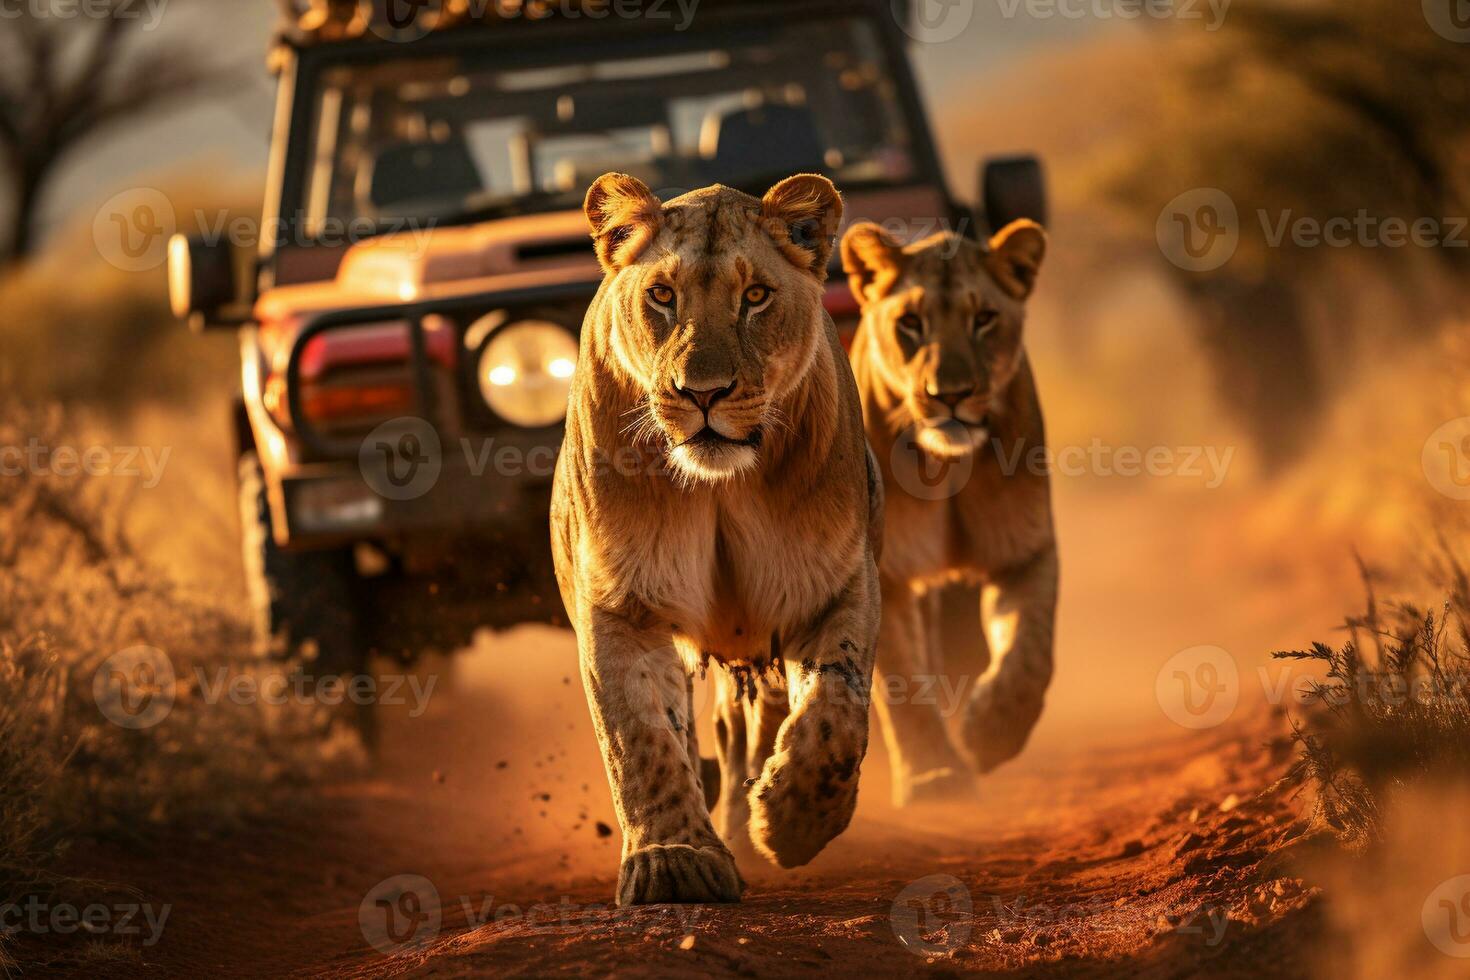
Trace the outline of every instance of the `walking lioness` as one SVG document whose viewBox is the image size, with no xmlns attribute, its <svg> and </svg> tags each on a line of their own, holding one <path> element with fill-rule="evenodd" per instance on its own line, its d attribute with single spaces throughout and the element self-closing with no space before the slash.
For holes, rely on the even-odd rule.
<svg viewBox="0 0 1470 980">
<path fill-rule="evenodd" d="M 623 834 L 618 903 L 737 901 L 743 886 L 730 849 L 751 846 L 786 867 L 805 864 L 846 827 L 855 806 L 859 768 L 866 751 L 869 697 L 880 602 L 875 553 L 881 541 L 881 488 L 865 442 L 857 388 L 821 294 L 843 204 L 829 180 L 806 174 L 781 181 L 760 199 L 717 185 L 661 202 L 635 177 L 608 173 L 591 186 L 584 205 L 605 278 L 586 315 L 554 490 L 552 532 L 557 578 L 578 639 L 582 675 Z M 692 675 L 708 666 L 717 672 L 722 841 L 708 813 L 693 719 Z"/>
<path fill-rule="evenodd" d="M 896 802 L 950 795 L 970 789 L 970 772 L 948 736 L 943 698 L 919 696 L 936 677 L 963 691 L 962 667 L 988 644 L 990 663 L 969 691 L 961 726 L 962 739 L 977 768 L 985 772 L 1019 753 L 1039 715 L 1050 679 L 1058 569 L 1047 473 L 1033 463 L 1045 447 L 1042 413 L 1022 338 L 1026 307 L 1047 246 L 1044 231 L 1032 221 L 1016 221 L 983 245 L 946 232 L 903 248 L 874 223 L 855 224 L 842 239 L 842 260 L 863 315 L 852 345 L 852 361 L 862 398 L 868 436 L 882 469 L 888 496 L 882 575 L 883 614 L 876 669 L 883 694 L 877 705 L 892 761 Z M 920 591 L 955 579 L 976 584 L 984 637 L 971 637 L 972 650 L 940 650 L 937 602 L 926 601 Z"/>
</svg>

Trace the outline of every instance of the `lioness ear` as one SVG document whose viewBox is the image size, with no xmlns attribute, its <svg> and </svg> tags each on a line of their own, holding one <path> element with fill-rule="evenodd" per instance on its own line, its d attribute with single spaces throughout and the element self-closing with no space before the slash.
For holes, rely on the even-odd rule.
<svg viewBox="0 0 1470 980">
<path fill-rule="evenodd" d="M 661 227 L 663 218 L 661 201 L 638 178 L 623 173 L 607 173 L 596 180 L 589 189 L 584 202 L 584 211 L 589 222 L 599 262 L 606 272 L 615 272 L 634 262 L 653 240 Z"/>
<path fill-rule="evenodd" d="M 905 262 L 902 246 L 877 224 L 872 222 L 861 222 L 849 228 L 843 238 L 841 248 L 843 268 L 848 276 L 851 290 L 860 307 L 865 307 L 885 297 L 902 274 Z"/>
<path fill-rule="evenodd" d="M 767 232 L 789 261 L 825 282 L 828 264 L 843 211 L 840 194 L 829 179 L 816 174 L 799 174 L 781 181 L 768 190 L 762 201 L 762 213 Z"/>
<path fill-rule="evenodd" d="M 1047 246 L 1047 237 L 1041 226 L 1028 219 L 1018 219 L 1005 227 L 991 238 L 984 261 L 993 278 L 1008 293 L 1016 299 L 1026 299 L 1032 292 Z"/>
</svg>

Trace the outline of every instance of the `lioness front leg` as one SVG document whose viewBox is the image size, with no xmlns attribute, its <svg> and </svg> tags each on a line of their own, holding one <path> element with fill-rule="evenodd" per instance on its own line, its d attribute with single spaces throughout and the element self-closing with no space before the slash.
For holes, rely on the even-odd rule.
<svg viewBox="0 0 1470 980">
<path fill-rule="evenodd" d="M 931 657 L 926 631 L 939 627 L 937 623 L 924 624 L 920 600 L 906 582 L 884 582 L 882 614 L 876 659 L 877 689 L 876 705 L 892 767 L 893 799 L 896 805 L 961 796 L 973 789 L 973 778 L 967 764 L 951 743 L 939 699 L 933 696 L 945 664 L 939 658 Z"/>
<path fill-rule="evenodd" d="M 752 795 L 752 837 L 759 852 L 787 868 L 806 864 L 847 827 L 855 808 L 860 767 L 867 748 L 871 684 L 876 641 L 873 598 L 878 586 L 875 566 L 869 560 L 853 577 L 842 596 L 802 636 L 790 638 L 784 664 L 791 712 L 778 731 L 773 754 L 767 759 Z"/>
<path fill-rule="evenodd" d="M 617 893 L 618 905 L 739 901 L 742 886 L 733 857 L 712 828 L 698 774 L 698 753 L 691 755 L 689 680 L 683 663 L 664 632 L 636 627 L 625 618 L 602 610 L 589 610 L 584 620 L 591 626 L 578 636 L 582 673 L 624 840 Z"/>
<path fill-rule="evenodd" d="M 1058 582 L 1057 556 L 1054 545 L 1024 564 L 993 575 L 982 591 L 981 614 L 992 656 L 991 664 L 970 695 L 963 726 L 964 740 L 981 772 L 986 772 L 1019 754 L 1040 714 L 1053 671 L 1053 635 Z"/>
</svg>

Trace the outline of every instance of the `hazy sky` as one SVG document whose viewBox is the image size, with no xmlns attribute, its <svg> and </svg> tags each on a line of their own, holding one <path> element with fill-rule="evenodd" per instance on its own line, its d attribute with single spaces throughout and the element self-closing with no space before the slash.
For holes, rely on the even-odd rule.
<svg viewBox="0 0 1470 980">
<path fill-rule="evenodd" d="M 77 149 L 49 188 L 42 212 L 48 226 L 81 218 L 115 194 L 161 172 L 188 170 L 236 181 L 263 174 L 273 98 L 272 81 L 263 66 L 277 12 L 272 0 L 153 0 L 164 5 L 156 37 L 176 36 L 209 48 L 222 64 L 244 65 L 238 88 L 223 97 L 215 96 L 114 129 Z M 988 74 L 1005 70 L 1011 61 L 1034 53 L 1039 46 L 1078 40 L 1108 29 L 1127 29 L 1133 25 L 1079 13 L 1093 5 L 1075 0 L 1030 0 L 921 0 L 931 4 L 937 31 L 948 33 L 962 23 L 964 29 L 949 41 L 912 44 L 914 63 L 930 110 L 937 115 L 946 100 L 970 101 L 978 98 Z M 951 175 L 956 191 L 964 193 L 973 177 L 971 171 Z M 937 135 L 943 150 L 944 133 Z"/>
</svg>

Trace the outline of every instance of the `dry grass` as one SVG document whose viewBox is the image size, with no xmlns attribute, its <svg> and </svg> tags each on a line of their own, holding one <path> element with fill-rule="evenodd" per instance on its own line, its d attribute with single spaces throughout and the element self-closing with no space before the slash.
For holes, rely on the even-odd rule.
<svg viewBox="0 0 1470 980">
<path fill-rule="evenodd" d="M 237 370 L 237 347 L 231 332 L 204 339 L 190 334 L 169 312 L 166 273 L 162 267 L 130 272 L 109 264 L 95 241 L 92 215 L 86 213 L 60 232 L 42 256 L 0 278 L 0 381 L 9 395 L 32 404 L 62 403 L 73 409 L 85 405 L 111 414 L 129 410 L 141 402 L 158 402 L 181 406 L 198 391 L 229 380 Z M 171 226 L 185 232 L 214 229 L 242 216 L 259 215 L 251 191 L 203 187 L 193 176 L 160 175 L 150 183 L 165 187 L 176 219 Z"/>
<path fill-rule="evenodd" d="M 1408 785 L 1470 776 L 1470 637 L 1465 618 L 1470 609 L 1470 577 L 1452 556 L 1445 559 L 1450 594 L 1439 610 L 1425 610 L 1408 601 L 1379 604 L 1365 568 L 1368 595 L 1365 613 L 1347 621 L 1350 639 L 1339 647 L 1317 642 L 1310 650 L 1278 652 L 1273 657 L 1322 664 L 1326 679 L 1312 682 L 1306 694 L 1307 718 L 1292 721 L 1293 739 L 1300 751 L 1287 780 L 1313 787 L 1316 813 L 1348 846 L 1359 849 L 1381 842 L 1384 835 L 1384 798 Z"/>
<path fill-rule="evenodd" d="M 84 897 L 92 886 L 57 873 L 68 842 L 79 838 L 124 840 L 141 847 L 170 826 L 186 824 L 193 833 L 224 832 L 290 798 L 294 790 L 337 769 L 354 747 L 343 740 L 323 741 L 319 712 L 297 707 L 207 699 L 199 678 L 263 673 L 249 657 L 245 625 L 234 612 L 177 585 L 133 552 L 120 531 L 122 500 L 104 479 L 28 472 L 0 477 L 0 787 L 0 905 L 36 894 Z M 174 707 L 157 726 L 131 730 L 108 721 L 93 694 L 93 678 L 109 656 L 140 643 L 164 651 L 175 669 Z M 0 446 L 25 446 L 32 438 L 52 447 L 66 444 L 60 415 L 38 415 L 13 406 L 0 406 Z"/>
</svg>

